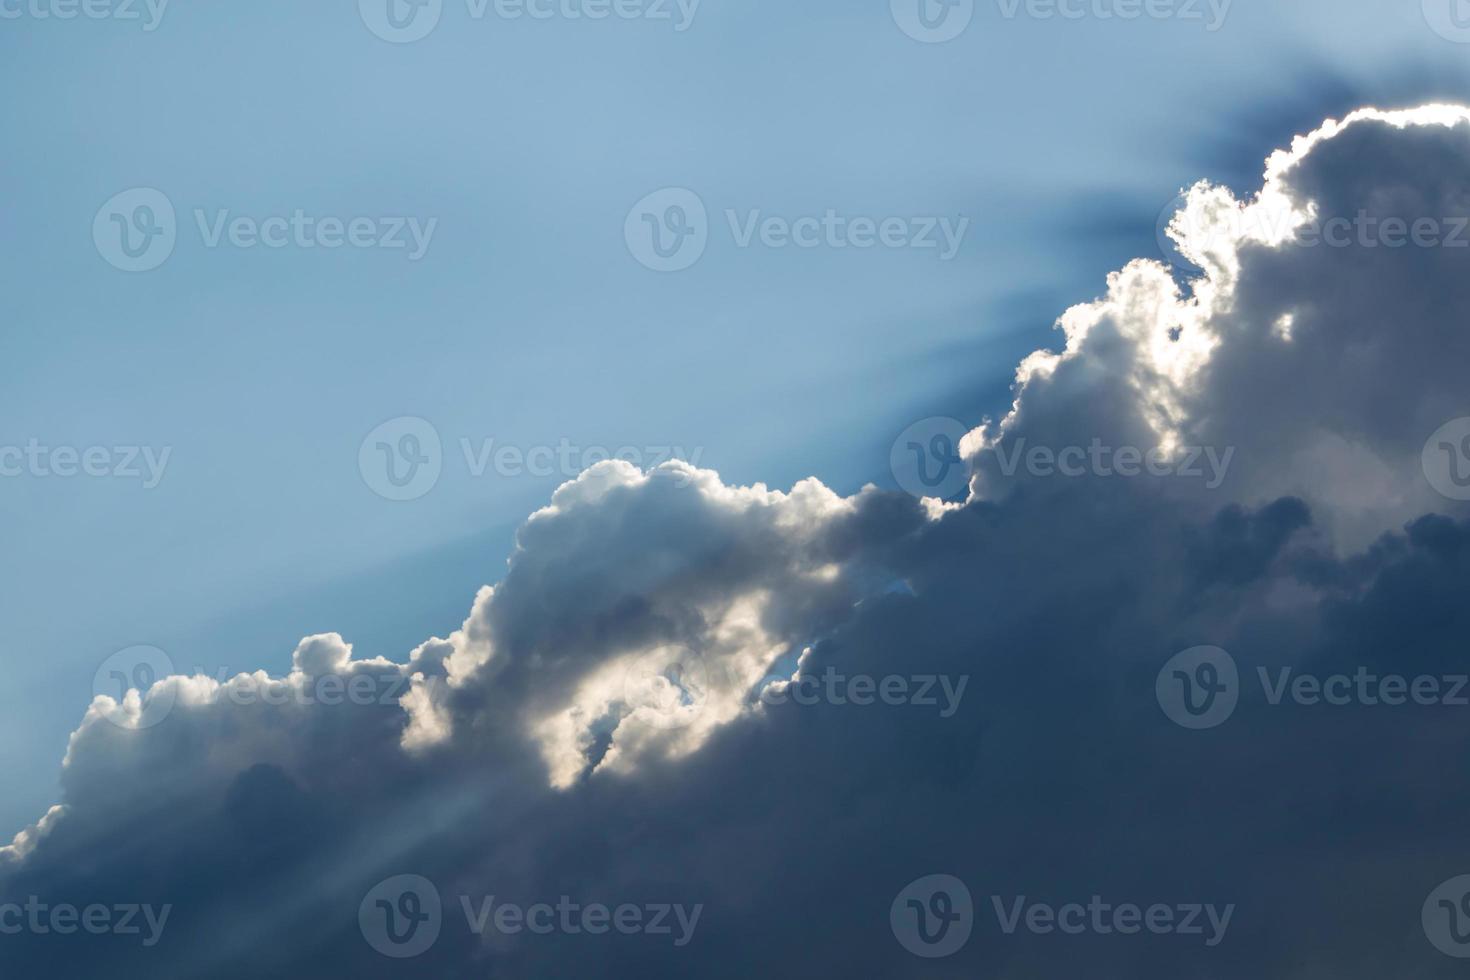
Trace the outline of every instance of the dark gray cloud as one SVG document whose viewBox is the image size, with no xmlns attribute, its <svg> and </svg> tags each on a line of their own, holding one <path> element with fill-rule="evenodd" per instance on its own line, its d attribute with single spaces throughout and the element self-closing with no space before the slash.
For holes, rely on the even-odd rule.
<svg viewBox="0 0 1470 980">
<path fill-rule="evenodd" d="M 36 905 L 170 910 L 159 930 L 56 933 L 47 914 L 0 938 L 3 976 L 221 977 L 870 976 L 911 977 L 1450 977 L 1461 968 L 1433 942 L 1452 910 L 1425 901 L 1442 882 L 1470 871 L 1462 828 L 1470 793 L 1459 762 L 1470 742 L 1455 676 L 1469 672 L 1470 527 L 1464 505 L 1437 492 L 1421 458 L 1431 432 L 1470 410 L 1464 389 L 1467 249 L 1304 246 L 1261 239 L 1258 213 L 1450 220 L 1470 203 L 1470 113 L 1439 109 L 1410 116 L 1363 115 L 1273 160 L 1254 217 L 1226 219 L 1235 199 L 1200 187 L 1185 249 L 1209 271 L 1182 293 L 1166 268 L 1140 261 L 1111 278 L 1106 296 L 1065 314 L 1066 349 L 1027 359 L 1012 413 L 966 439 L 976 471 L 968 504 L 950 507 L 869 489 L 845 499 L 810 480 L 785 493 L 725 486 L 714 473 L 602 464 L 566 486 L 522 528 L 504 580 L 481 591 L 461 628 L 394 661 L 358 660 L 335 634 L 304 639 L 286 677 L 167 678 L 144 697 L 94 703 L 68 750 L 61 806 L 0 855 L 0 930 Z M 935 873 L 967 884 L 973 933 L 944 958 L 914 956 L 904 889 Z M 551 932 L 469 928 L 486 902 L 531 911 Z M 1184 650 L 1234 670 L 1228 702 L 1198 700 L 1221 673 L 1160 670 Z M 1211 449 L 1219 482 L 1184 472 L 1184 454 Z M 390 932 L 425 940 L 413 958 L 395 958 Z M 136 726 L 160 698 L 172 706 L 159 724 Z M 1080 932 L 1047 929 L 1049 908 Z"/>
</svg>

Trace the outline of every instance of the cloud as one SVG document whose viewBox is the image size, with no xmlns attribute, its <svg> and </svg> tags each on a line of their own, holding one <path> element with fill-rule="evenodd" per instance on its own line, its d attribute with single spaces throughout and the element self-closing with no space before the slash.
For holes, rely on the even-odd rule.
<svg viewBox="0 0 1470 980">
<path fill-rule="evenodd" d="M 1069 310 L 1059 322 L 1067 341 L 1061 353 L 1037 352 L 1020 365 L 1016 405 L 1008 417 L 971 436 L 966 447 L 977 459 L 976 495 L 990 500 L 1016 481 L 999 472 L 999 459 L 1018 439 L 1051 446 L 1089 445 L 1095 437 L 1112 446 L 1235 450 L 1223 490 L 1241 503 L 1291 494 L 1305 499 L 1342 544 L 1355 548 L 1444 502 L 1418 474 L 1423 440 L 1445 421 L 1466 414 L 1462 366 L 1470 355 L 1470 333 L 1454 328 L 1470 300 L 1462 270 L 1470 247 L 1470 202 L 1461 172 L 1470 142 L 1465 110 L 1445 105 L 1406 111 L 1360 110 L 1297 141 L 1268 159 L 1262 189 L 1243 201 L 1224 188 L 1196 184 L 1171 229 L 1181 252 L 1209 274 L 1180 284 L 1157 262 L 1137 261 L 1110 277 L 1105 297 Z M 1178 495 L 1208 491 L 1204 481 L 1170 479 L 1161 486 Z"/>
<path fill-rule="evenodd" d="M 1425 938 L 1420 907 L 1438 884 L 1466 870 L 1463 707 L 1271 698 L 1295 677 L 1452 677 L 1467 670 L 1470 517 L 1425 474 L 1425 440 L 1468 406 L 1465 250 L 1384 243 L 1387 220 L 1453 222 L 1470 213 L 1470 111 L 1431 106 L 1410 112 L 1359 111 L 1271 157 L 1256 195 L 1197 185 L 1176 228 L 1200 278 L 1141 260 L 1110 277 L 1105 295 L 1062 316 L 1063 350 L 1033 354 L 1019 367 L 1013 411 L 971 433 L 961 446 L 974 468 L 969 502 L 953 507 L 869 488 L 846 498 L 809 479 L 785 492 L 725 485 L 715 473 L 672 462 L 648 472 L 604 462 L 564 486 L 522 528 L 503 580 L 481 590 L 459 629 L 392 660 L 359 660 L 335 633 L 303 639 L 285 677 L 167 678 L 142 695 L 96 699 L 73 738 L 63 773 L 63 803 L 0 852 L 0 902 L 173 906 L 160 942 L 147 948 L 120 935 L 0 935 L 4 975 L 470 977 L 747 975 L 1313 977 L 1451 976 L 1456 965 Z M 1216 945 L 1184 935 L 1005 931 L 994 910 L 1028 901 L 1234 906 Z M 648 930 L 472 931 L 460 904 L 700 907 L 683 946 Z M 890 927 L 890 908 L 911 881 L 952 874 L 972 892 L 974 937 L 943 960 L 915 957 Z M 1158 671 L 1178 653 L 1204 644 L 1226 651 L 1241 678 L 1234 713 L 1215 727 L 1188 731 L 1159 709 Z M 435 941 L 412 960 L 382 955 L 365 921 L 441 908 Z M 374 887 L 403 874 L 431 884 L 439 905 L 376 903 Z M 1301 228 L 1374 225 L 1376 238 L 1308 244 Z M 138 724 L 159 698 L 169 705 L 162 722 Z"/>
</svg>

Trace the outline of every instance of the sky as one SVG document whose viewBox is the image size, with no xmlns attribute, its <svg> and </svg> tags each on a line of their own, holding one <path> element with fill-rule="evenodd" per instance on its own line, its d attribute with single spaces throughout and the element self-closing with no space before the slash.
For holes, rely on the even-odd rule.
<svg viewBox="0 0 1470 980">
<path fill-rule="evenodd" d="M 689 19 L 509 20 L 453 4 L 431 34 L 410 44 L 381 41 L 351 3 L 166 6 L 156 23 L 143 4 L 105 19 L 37 17 L 31 5 L 7 4 L 0 71 L 14 97 L 0 108 L 13 148 L 0 163 L 8 192 L 0 268 L 6 298 L 0 400 L 6 445 L 171 447 L 164 478 L 145 492 L 142 479 L 7 479 L 0 483 L 0 519 L 15 560 L 0 571 L 7 657 L 16 673 L 0 711 L 15 731 L 0 744 L 8 785 L 0 822 L 19 828 L 55 796 L 55 771 L 100 664 L 120 648 L 148 643 L 207 671 L 280 668 L 298 636 L 328 627 L 397 656 L 498 574 L 514 527 L 570 474 L 474 477 L 462 448 L 498 444 L 683 450 L 736 481 L 783 487 L 811 474 L 844 491 L 887 480 L 890 441 L 915 420 L 944 415 L 972 425 L 1004 407 L 1014 361 L 1046 340 L 1059 310 L 1097 294 L 1103 275 L 1135 255 L 1158 254 L 1157 218 L 1183 186 L 1200 178 L 1251 181 L 1266 150 L 1325 116 L 1384 95 L 1397 104 L 1454 92 L 1459 46 L 1434 34 L 1413 5 L 1234 3 L 1215 32 L 1206 20 L 1007 19 L 999 6 L 980 4 L 964 34 L 938 45 L 910 39 L 882 3 L 705 3 Z M 935 249 L 740 248 L 724 212 L 794 219 L 833 210 L 848 216 L 969 219 L 961 246 L 946 262 Z M 288 216 L 438 219 L 427 250 L 265 248 L 206 244 L 220 218 Z M 449 463 L 432 493 L 407 504 L 382 499 L 365 486 L 355 462 L 362 438 L 385 419 L 425 417 L 442 433 Z M 681 273 L 655 273 L 632 258 L 621 232 L 632 205 L 665 186 L 695 189 L 717 221 L 702 259 Z M 148 273 L 125 273 L 101 259 L 89 230 L 104 202 L 134 187 L 161 190 L 184 219 L 168 261 Z"/>
<path fill-rule="evenodd" d="M 760 898 L 841 931 L 870 897 L 893 976 L 985 966 L 1027 978 L 1089 958 L 1180 976 L 1285 963 L 1249 900 L 1270 874 L 1249 861 L 1249 813 L 1207 790 L 1169 793 L 1129 765 L 1126 746 L 1185 752 L 1175 729 L 1127 728 L 1095 748 L 1061 709 L 1099 725 L 1133 677 L 1198 647 L 1229 648 L 1243 677 L 1287 649 L 1349 673 L 1419 635 L 1432 639 L 1415 669 L 1446 671 L 1462 572 L 1462 503 L 1423 484 L 1424 441 L 1459 405 L 1462 299 L 1454 251 L 1280 250 L 1200 218 L 1192 252 L 1161 233 L 1183 190 L 1201 179 L 1231 187 L 1242 201 L 1262 188 L 1264 160 L 1291 140 L 1359 107 L 1470 101 L 1458 14 L 1435 1 L 1161 6 L 1168 17 L 977 1 L 962 31 L 937 41 L 902 3 L 655 2 L 619 6 L 639 15 L 543 19 L 447 0 L 413 21 L 411 41 L 373 3 L 95 4 L 106 17 L 61 19 L 62 0 L 0 0 L 0 841 L 17 834 L 15 883 L 124 900 L 137 868 L 109 866 L 91 882 L 62 871 L 79 853 L 136 846 L 151 896 L 180 901 L 225 879 L 240 892 L 180 926 L 191 938 L 138 969 L 189 976 L 207 960 L 208 930 L 235 922 L 240 943 L 273 929 L 293 972 L 351 949 L 374 958 L 355 920 L 360 881 L 490 870 L 526 895 L 552 894 L 579 878 L 592 892 L 704 905 L 708 950 L 733 948 L 731 925 Z M 903 948 L 885 923 L 894 891 L 928 873 L 965 877 L 988 915 L 981 888 L 1054 889 L 1113 880 L 1120 890 L 1238 904 L 1243 940 L 1180 974 L 1176 947 L 974 945 L 935 965 Z M 1346 811 L 1359 821 L 1269 866 L 1301 871 L 1297 900 L 1330 893 L 1322 865 L 1356 886 L 1411 894 L 1464 793 L 1415 768 L 1393 775 L 1392 754 L 1454 748 L 1457 736 L 1435 722 L 1418 739 L 1367 725 L 1360 764 L 1393 787 L 1379 806 L 1316 752 L 1319 731 L 1287 757 L 1318 774 L 1272 830 L 1294 839 Z M 1351 214 L 1458 207 L 1466 147 L 1440 121 L 1404 127 L 1368 120 L 1278 181 L 1287 196 Z M 866 843 L 907 793 L 954 817 L 1005 798 L 985 844 L 959 846 L 951 820 L 913 807 L 901 827 L 950 845 L 943 855 L 897 846 L 862 880 L 851 854 L 817 847 L 813 875 L 852 902 L 802 888 L 770 899 L 782 833 L 760 817 L 758 761 L 785 754 L 772 811 L 803 831 L 837 820 Z M 886 675 L 908 640 L 918 665 L 906 674 L 972 678 L 956 726 L 899 711 L 870 727 L 829 704 L 765 716 L 740 700 L 765 676 L 818 676 L 828 662 Z M 277 717 L 171 686 L 158 725 L 108 720 L 118 676 L 390 676 L 403 688 L 363 713 L 292 704 Z M 1199 480 L 1163 481 L 1159 495 L 1102 479 L 1090 502 L 989 450 L 1193 439 L 1201 447 Z M 426 953 L 451 976 L 486 957 L 507 977 L 609 961 L 607 976 L 688 964 L 634 943 L 554 950 L 460 935 Z M 628 657 L 665 677 L 671 648 L 692 648 L 722 673 L 698 684 L 703 712 L 637 735 L 616 715 Z M 1201 816 L 1219 823 L 1238 878 L 1187 861 L 1174 879 L 1152 855 L 1134 875 L 1121 860 Z M 1023 867 L 993 840 L 1044 850 L 1032 804 L 1076 801 L 1106 812 L 1041 869 Z M 965 459 L 947 495 L 968 505 L 919 504 L 908 444 L 932 447 L 936 433 Z M 1369 929 L 1344 963 L 1441 970 L 1405 937 L 1420 926 Z M 355 895 L 343 939 L 273 922 L 261 909 L 303 891 L 281 916 L 333 908 L 337 890 Z M 935 738 L 934 758 L 891 786 L 835 761 L 845 739 L 871 751 L 884 774 Z M 1270 764 L 1267 738 L 1210 744 L 1206 758 L 1230 775 Z M 797 948 L 789 924 L 769 927 L 791 970 L 863 954 Z M 1055 671 L 1064 680 L 1034 732 L 1019 694 Z M 1384 920 L 1376 907 L 1308 917 L 1303 933 Z M 1158 297 L 1194 270 L 1209 283 L 1186 315 Z M 1014 418 L 1016 364 L 1042 347 L 1074 359 L 1061 369 L 1033 360 Z M 1298 718 L 1248 702 L 1268 733 L 1300 735 Z M 1149 799 L 1161 825 L 1126 831 L 1128 799 Z M 702 842 L 672 814 L 726 815 Z M 987 733 L 1026 738 L 1032 753 L 991 755 Z M 1184 330 L 1177 357 L 1143 340 L 1148 329 Z M 365 868 L 328 860 L 351 846 L 384 859 Z M 741 876 L 718 855 L 769 852 Z M 1416 821 L 1432 840 L 1418 856 L 1401 856 Z M 1175 264 L 1108 279 L 1135 258 Z M 1088 857 L 1083 844 L 1117 846 L 1118 864 Z M 1098 660 L 1076 657 L 1078 636 L 1094 635 Z"/>
</svg>

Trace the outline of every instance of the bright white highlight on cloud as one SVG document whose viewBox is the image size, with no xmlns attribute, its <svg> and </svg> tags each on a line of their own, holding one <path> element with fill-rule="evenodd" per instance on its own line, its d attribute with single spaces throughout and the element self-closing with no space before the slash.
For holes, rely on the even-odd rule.
<svg viewBox="0 0 1470 980">
<path fill-rule="evenodd" d="M 296 698 L 261 696 L 259 706 L 239 707 L 239 691 L 302 688 L 318 675 L 389 671 L 403 674 L 401 749 L 431 761 L 431 749 L 452 742 L 464 721 L 454 699 L 477 684 L 492 689 L 501 669 L 493 641 L 497 621 L 548 617 L 549 646 L 535 650 L 537 683 L 517 691 L 511 714 L 542 755 L 551 785 L 564 788 L 591 774 L 628 774 L 646 757 L 681 758 L 696 752 L 713 731 L 758 707 L 751 690 L 786 650 L 811 638 L 806 614 L 860 600 L 866 587 L 849 561 L 822 550 L 834 524 L 854 516 L 857 504 L 808 479 L 784 494 L 763 487 L 726 487 L 715 473 L 675 461 L 646 474 L 617 460 L 596 465 L 563 487 L 526 524 L 516 561 L 562 576 L 556 603 L 522 589 L 511 596 L 486 586 L 460 630 L 420 646 L 402 667 L 383 659 L 353 661 L 350 647 L 334 634 L 304 639 L 283 679 L 259 671 L 221 683 L 205 677 L 167 677 L 145 695 L 96 699 L 73 740 L 68 766 L 134 729 L 147 699 L 173 697 L 177 714 L 209 727 L 219 758 L 280 760 L 292 756 L 290 719 L 311 714 Z M 1422 379 L 1416 401 L 1366 418 L 1355 373 L 1396 367 L 1356 361 L 1336 325 L 1363 310 L 1331 277 L 1360 275 L 1354 268 L 1331 269 L 1332 250 L 1291 252 L 1287 234 L 1321 209 L 1312 198 L 1319 155 L 1364 123 L 1470 131 L 1470 110 L 1446 105 L 1396 112 L 1364 109 L 1301 138 L 1269 159 L 1261 192 L 1241 201 L 1224 188 L 1196 184 L 1171 228 L 1182 252 L 1207 272 L 1181 287 L 1162 263 L 1140 259 L 1109 278 L 1104 297 L 1069 309 L 1058 321 L 1066 342 L 1060 352 L 1037 351 L 1018 367 L 1016 404 L 1005 418 L 969 433 L 961 450 L 978 463 L 972 500 L 1002 499 L 1012 488 L 990 462 L 1012 440 L 1085 446 L 1093 439 L 1178 452 L 1187 445 L 1240 446 L 1239 464 L 1224 499 L 1253 504 L 1294 493 L 1343 517 L 1344 541 L 1361 542 L 1436 504 L 1405 460 L 1419 451 L 1411 438 L 1386 440 L 1376 428 L 1409 436 L 1450 408 L 1463 379 Z M 586 604 L 616 616 L 619 594 L 670 599 L 679 618 L 665 632 L 604 644 L 589 635 L 557 635 L 557 603 Z M 654 498 L 682 532 L 622 534 L 617 523 Z M 1254 282 L 1274 265 L 1313 274 L 1300 294 L 1287 282 Z M 61 812 L 55 810 L 9 851 L 22 856 Z M 1397 319 L 1395 347 L 1412 347 L 1419 324 Z M 1245 376 L 1269 361 L 1290 362 L 1290 372 Z M 1199 485 L 1175 480 L 1165 492 L 1206 493 Z M 926 512 L 935 521 L 954 509 L 935 506 Z M 667 669 L 697 667 L 680 682 Z"/>
<path fill-rule="evenodd" d="M 1022 439 L 1031 445 L 1087 445 L 1092 439 L 1177 453 L 1184 446 L 1236 448 L 1226 498 L 1249 505 L 1290 494 L 1320 505 L 1338 542 L 1357 547 L 1444 502 L 1410 466 L 1428 432 L 1463 406 L 1461 362 L 1464 334 L 1445 347 L 1444 319 L 1459 310 L 1454 293 L 1467 249 L 1369 242 L 1368 247 L 1293 243 L 1292 234 L 1306 224 L 1335 216 L 1373 231 L 1428 216 L 1443 230 L 1467 212 L 1466 191 L 1453 171 L 1371 171 L 1365 162 L 1356 185 L 1338 189 L 1328 183 L 1353 166 L 1351 141 L 1382 141 L 1383 126 L 1438 150 L 1424 153 L 1424 168 L 1463 166 L 1470 109 L 1440 105 L 1391 112 L 1365 108 L 1297 140 L 1269 158 L 1262 190 L 1242 201 L 1224 187 L 1196 184 L 1169 229 L 1181 252 L 1205 271 L 1179 285 L 1164 264 L 1140 259 L 1110 277 L 1104 298 L 1069 309 L 1057 322 L 1066 339 L 1062 351 L 1033 353 L 1018 369 L 1016 402 L 1007 417 L 971 432 L 961 450 L 977 464 L 972 490 L 979 499 L 998 499 L 1014 488 L 1014 481 L 997 472 L 996 457 Z M 1178 479 L 1160 487 L 1170 493 L 1197 493 L 1202 485 Z"/>
<path fill-rule="evenodd" d="M 1108 856 L 1100 826 L 1140 850 L 1160 842 L 1188 863 L 1178 832 L 1212 820 L 1225 856 L 1191 868 L 1199 876 L 1240 864 L 1230 843 L 1251 818 L 1269 821 L 1258 839 L 1303 839 L 1345 794 L 1320 771 L 1293 774 L 1309 817 L 1191 808 L 1197 796 L 1153 783 L 1188 768 L 1153 701 L 1157 666 L 1185 647 L 1281 636 L 1285 651 L 1342 647 L 1427 591 L 1422 581 L 1454 580 L 1458 532 L 1449 522 L 1404 526 L 1427 514 L 1465 514 L 1425 478 L 1426 438 L 1470 410 L 1465 378 L 1470 359 L 1470 248 L 1301 245 L 1292 234 L 1304 224 L 1365 215 L 1377 223 L 1470 215 L 1470 109 L 1436 105 L 1404 112 L 1359 111 L 1272 154 L 1256 195 L 1196 184 L 1171 229 L 1200 276 L 1139 259 L 1109 277 L 1103 296 L 1061 314 L 1061 350 L 1034 352 L 1019 364 L 1011 411 L 967 434 L 959 449 L 975 466 L 968 504 L 948 505 L 868 488 L 844 498 L 811 478 L 784 492 L 724 484 L 716 473 L 675 461 L 643 473 L 625 462 L 602 462 L 564 485 L 521 527 L 504 579 L 480 590 L 460 628 L 394 659 L 362 658 L 336 633 L 304 638 L 284 676 L 166 677 L 145 693 L 95 699 L 71 741 L 63 772 L 64 802 L 0 851 L 0 875 L 60 876 L 88 848 L 122 856 L 108 870 L 132 881 L 177 856 L 193 864 L 254 842 L 257 864 L 224 870 L 271 896 L 356 881 L 340 861 L 289 851 L 292 831 L 304 827 L 387 875 L 411 859 L 533 899 L 573 878 L 596 894 L 693 881 L 718 894 L 736 919 L 790 899 L 765 926 L 776 931 L 846 901 L 872 900 L 860 875 L 817 891 L 820 879 L 871 862 L 876 875 L 926 874 L 931 839 L 1001 877 L 1023 849 L 1035 889 Z M 942 722 L 917 710 L 762 703 L 762 683 L 831 667 L 869 676 L 978 675 L 965 696 L 983 707 Z M 1098 446 L 1153 452 L 1177 470 L 1187 460 L 1228 460 L 1217 484 L 1181 476 L 1055 475 L 1002 465 L 1032 450 Z M 1098 839 L 1047 837 L 1026 804 L 1050 805 L 1057 785 L 1092 793 Z M 524 975 L 572 975 L 599 961 L 585 946 L 541 946 Z M 1374 766 L 1423 812 L 1439 805 L 1371 745 L 1354 744 L 1356 766 Z M 1304 744 L 1286 740 L 1213 760 L 1254 773 Z M 324 703 L 322 690 L 357 679 L 382 696 Z M 834 953 L 790 943 L 791 968 L 818 971 Z M 1353 872 L 1352 855 L 1323 851 L 1333 876 Z M 1363 614 L 1390 569 L 1405 582 Z M 201 964 L 229 954 L 202 942 L 189 953 Z M 821 846 L 827 836 L 844 840 L 840 868 Z M 1107 807 L 1121 798 L 1148 802 L 1119 816 Z M 1241 972 L 1269 976 L 1280 963 L 1247 963 Z M 164 721 L 145 725 L 153 703 L 170 706 Z M 1060 952 L 1052 976 L 1076 973 Z M 1445 621 L 1438 606 L 1410 623 Z M 1116 974 L 1149 975 L 1131 959 Z"/>
</svg>

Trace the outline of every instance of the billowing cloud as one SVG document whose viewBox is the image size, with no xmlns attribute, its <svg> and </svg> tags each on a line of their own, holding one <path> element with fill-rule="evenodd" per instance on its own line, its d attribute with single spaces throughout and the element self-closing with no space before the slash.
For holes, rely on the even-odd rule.
<svg viewBox="0 0 1470 980">
<path fill-rule="evenodd" d="M 646 473 L 616 461 L 590 468 L 524 524 L 504 578 L 479 592 L 461 628 L 392 660 L 362 659 L 335 633 L 302 640 L 284 677 L 165 678 L 146 692 L 92 703 L 67 752 L 62 803 L 0 853 L 0 967 L 6 976 L 228 977 L 865 976 L 1451 977 L 1456 876 L 1470 872 L 1463 832 L 1470 789 L 1456 762 L 1470 745 L 1457 677 L 1469 671 L 1470 524 L 1458 488 L 1470 458 L 1446 424 L 1470 414 L 1467 390 L 1470 234 L 1470 110 L 1432 107 L 1406 112 L 1360 111 L 1272 156 L 1256 195 L 1197 185 L 1175 227 L 1198 278 L 1141 260 L 1110 277 L 1104 297 L 1066 311 L 1062 351 L 1035 353 L 1020 366 L 1014 408 L 962 442 L 974 470 L 969 501 L 951 506 L 868 488 L 846 499 L 811 479 L 783 494 L 673 462 Z M 59 932 L 44 912 L 5 932 L 38 905 L 151 910 L 154 929 Z M 922 891 L 933 874 L 966 884 L 935 903 Z"/>
<path fill-rule="evenodd" d="M 1170 227 L 1180 252 L 1208 273 L 1180 284 L 1157 262 L 1137 261 L 1110 277 L 1105 297 L 1069 310 L 1059 322 L 1067 340 L 1062 352 L 1038 352 L 1021 364 L 1016 405 L 1009 417 L 970 436 L 966 448 L 978 457 L 976 494 L 990 500 L 1029 472 L 1024 465 L 1008 477 L 1003 467 L 1021 446 L 1135 448 L 1164 452 L 1156 467 L 1175 475 L 1192 451 L 1200 477 L 1161 481 L 1167 491 L 1247 502 L 1301 496 L 1344 545 L 1360 546 L 1445 502 L 1420 475 L 1419 455 L 1430 432 L 1469 409 L 1461 369 L 1470 357 L 1470 333 L 1456 328 L 1470 302 L 1463 270 L 1470 252 L 1470 189 L 1461 176 L 1470 142 L 1465 110 L 1445 105 L 1406 111 L 1361 110 L 1270 156 L 1261 189 L 1246 199 L 1201 182 Z"/>
</svg>

